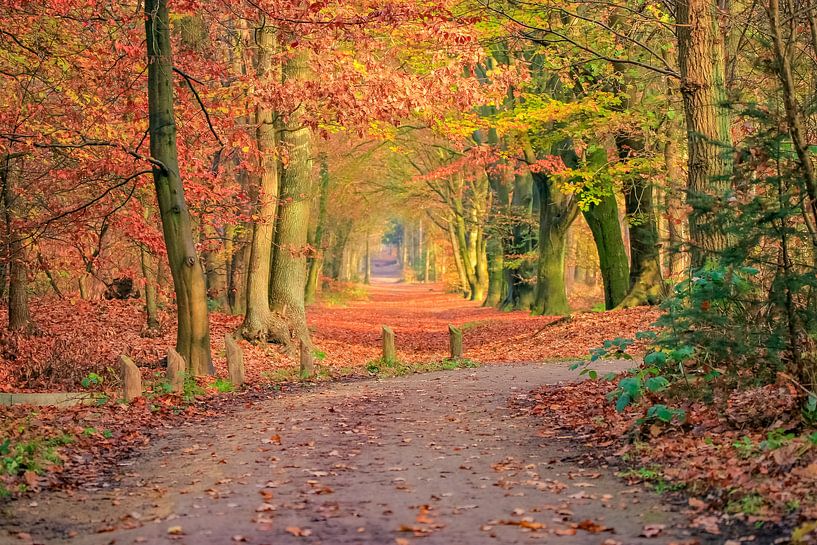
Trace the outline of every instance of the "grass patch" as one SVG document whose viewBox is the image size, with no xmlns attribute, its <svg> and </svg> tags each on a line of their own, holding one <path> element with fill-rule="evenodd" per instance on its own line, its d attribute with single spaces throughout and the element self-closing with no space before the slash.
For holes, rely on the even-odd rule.
<svg viewBox="0 0 817 545">
<path fill-rule="evenodd" d="M 674 482 L 666 480 L 659 466 L 643 467 L 630 469 L 617 473 L 617 476 L 628 480 L 647 483 L 652 489 L 658 493 L 672 492 L 684 489 L 686 485 L 680 482 Z"/>
<path fill-rule="evenodd" d="M 329 307 L 345 307 L 351 302 L 368 300 L 369 296 L 368 289 L 365 285 L 361 284 L 337 283 L 332 283 L 324 286 L 320 297 L 322 302 Z"/>
<path fill-rule="evenodd" d="M 326 382 L 345 378 L 362 377 L 373 377 L 386 378 L 403 376 L 418 373 L 479 367 L 479 363 L 466 358 L 454 359 L 446 359 L 430 362 L 410 363 L 397 360 L 385 361 L 381 358 L 369 361 L 364 367 L 354 367 L 348 366 L 331 368 L 316 366 L 315 375 L 305 382 Z M 261 376 L 264 382 L 274 387 L 281 384 L 303 382 L 298 367 L 281 368 L 262 372 Z"/>
<path fill-rule="evenodd" d="M 478 363 L 466 358 L 459 358 L 457 359 L 446 359 L 430 362 L 412 363 L 402 362 L 398 360 L 390 361 L 385 361 L 381 359 L 368 362 L 366 366 L 367 372 L 371 375 L 385 378 L 392 377 L 404 376 L 416 373 L 421 373 L 445 370 L 451 370 L 463 368 L 474 368 L 479 366 Z"/>
<path fill-rule="evenodd" d="M 61 433 L 52 437 L 25 437 L 30 430 L 22 429 L 17 431 L 22 437 L 15 440 L 7 437 L 0 440 L 0 498 L 11 497 L 15 492 L 20 493 L 28 491 L 28 485 L 22 482 L 18 482 L 15 490 L 10 489 L 4 483 L 15 482 L 14 479 L 30 472 L 40 476 L 50 467 L 62 465 L 63 461 L 58 452 L 59 448 L 73 443 L 76 439 L 73 435 Z"/>
</svg>

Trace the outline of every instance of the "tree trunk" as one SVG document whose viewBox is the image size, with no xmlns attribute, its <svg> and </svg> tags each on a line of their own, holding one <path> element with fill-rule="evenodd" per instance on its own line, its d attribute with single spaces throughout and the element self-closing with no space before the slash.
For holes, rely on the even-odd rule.
<svg viewBox="0 0 817 545">
<path fill-rule="evenodd" d="M 305 291 L 305 303 L 310 304 L 315 301 L 318 285 L 319 275 L 324 258 L 324 250 L 322 246 L 325 231 L 328 203 L 330 179 L 326 154 L 322 154 L 320 158 L 321 163 L 320 170 L 320 193 L 319 200 L 318 215 L 313 243 L 314 250 L 309 262 L 308 276 Z"/>
<path fill-rule="evenodd" d="M 513 212 L 520 219 L 513 228 L 513 236 L 507 252 L 511 260 L 512 266 L 507 264 L 504 271 L 506 292 L 500 307 L 505 310 L 530 310 L 535 295 L 532 280 L 535 275 L 529 264 L 523 257 L 532 250 L 534 235 L 530 222 L 521 219 L 533 215 L 533 181 L 530 173 L 515 175 L 512 199 Z"/>
<path fill-rule="evenodd" d="M 146 322 L 148 331 L 158 331 L 160 324 L 158 314 L 157 288 L 156 273 L 154 269 L 153 257 L 147 249 L 140 245 L 140 256 L 141 268 L 145 282 L 145 302 Z"/>
<path fill-rule="evenodd" d="M 565 278 L 565 253 L 568 228 L 578 214 L 578 208 L 572 196 L 566 195 L 554 188 L 547 176 L 541 173 L 534 173 L 533 178 L 540 193 L 541 202 L 540 211 L 540 221 L 538 242 L 539 254 L 535 299 L 532 310 L 536 315 L 568 315 L 570 310 L 566 295 Z"/>
<path fill-rule="evenodd" d="M 242 240 L 240 241 L 234 241 L 234 244 L 239 243 L 237 249 L 232 252 L 230 271 L 230 284 L 231 288 L 229 301 L 232 314 L 238 316 L 242 316 L 246 314 L 246 287 L 247 275 L 246 273 L 249 268 L 250 244 Z"/>
<path fill-rule="evenodd" d="M 726 205 L 721 199 L 730 188 L 733 168 L 730 112 L 726 104 L 727 98 L 725 83 L 725 52 L 723 35 L 718 22 L 720 15 L 715 0 L 679 0 L 676 9 L 678 49 L 681 78 L 681 91 L 684 102 L 688 147 L 687 199 L 692 208 L 689 218 L 692 263 L 695 268 L 702 266 L 731 244 L 728 237 L 717 217 L 717 209 Z"/>
<path fill-rule="evenodd" d="M 503 246 L 500 238 L 496 235 L 490 235 L 486 245 L 488 276 L 488 287 L 483 306 L 494 307 L 498 307 L 504 294 L 504 261 Z"/>
<path fill-rule="evenodd" d="M 666 265 L 669 277 L 674 279 L 688 267 L 688 254 L 682 251 L 682 245 L 686 235 L 686 223 L 683 211 L 682 186 L 683 173 L 680 164 L 681 159 L 677 143 L 675 140 L 677 127 L 670 125 L 667 134 L 667 139 L 664 149 L 664 159 L 668 182 L 666 196 L 667 219 L 669 244 Z"/>
<path fill-rule="evenodd" d="M 370 244 L 370 236 L 367 231 L 366 235 L 364 255 L 364 284 L 370 284 L 371 280 L 371 267 Z"/>
<path fill-rule="evenodd" d="M 303 109 L 301 104 L 288 118 L 282 136 L 282 144 L 288 154 L 288 160 L 282 174 L 280 207 L 275 236 L 275 249 L 272 268 L 270 301 L 272 311 L 285 321 L 290 329 L 290 338 L 275 338 L 289 349 L 294 338 L 311 346 L 307 327 L 304 302 L 306 275 L 306 249 L 309 224 L 312 162 L 311 155 L 311 130 L 302 123 Z M 293 56 L 283 65 L 283 80 L 305 80 L 308 75 L 308 53 L 304 51 L 295 51 Z"/>
<path fill-rule="evenodd" d="M 54 292 L 61 300 L 64 296 L 50 268 L 48 263 L 38 248 L 36 251 L 37 255 L 37 260 L 39 267 L 44 273 L 48 279 L 51 287 Z"/>
<path fill-rule="evenodd" d="M 477 290 L 477 282 L 474 263 L 472 259 L 472 253 L 469 247 L 469 243 L 474 244 L 469 239 L 466 229 L 464 218 L 459 212 L 455 216 L 455 225 L 457 241 L 457 246 L 460 252 L 460 257 L 463 268 L 464 275 L 466 279 L 468 290 L 468 296 L 471 300 L 475 300 L 475 294 Z"/>
<path fill-rule="evenodd" d="M 330 275 L 333 280 L 339 280 L 342 272 L 343 259 L 348 241 L 349 236 L 352 228 L 352 221 L 347 219 L 340 224 L 334 234 L 334 240 L 331 247 L 331 259 L 329 263 L 329 271 Z"/>
<path fill-rule="evenodd" d="M 279 204 L 279 180 L 275 113 L 267 107 L 257 103 L 255 111 L 256 141 L 260 156 L 259 174 L 253 192 L 256 199 L 256 220 L 253 224 L 246 278 L 246 310 L 240 334 L 246 339 L 254 341 L 266 341 L 271 324 L 270 301 L 270 272 L 277 211 Z M 270 80 L 277 77 L 273 64 L 275 37 L 271 28 L 263 28 L 256 33 L 256 41 L 258 45 L 256 72 L 259 80 Z"/>
<path fill-rule="evenodd" d="M 504 247 L 502 233 L 499 223 L 496 219 L 495 215 L 506 216 L 508 212 L 510 196 L 508 189 L 501 176 L 488 169 L 486 173 L 489 184 L 488 213 L 492 220 L 492 225 L 485 231 L 488 286 L 483 306 L 498 307 L 502 300 L 505 292 L 504 261 Z M 489 139 L 490 142 L 496 144 L 495 139 Z"/>
<path fill-rule="evenodd" d="M 627 216 L 629 218 L 631 261 L 629 291 L 626 297 L 618 305 L 625 308 L 648 304 L 658 304 L 663 297 L 665 290 L 663 277 L 661 269 L 660 244 L 654 206 L 653 185 L 637 176 L 630 184 L 625 186 L 624 192 Z"/>
<path fill-rule="evenodd" d="M 807 133 L 807 121 L 797 98 L 797 91 L 794 79 L 791 56 L 792 44 L 784 42 L 784 32 L 781 26 L 779 0 L 769 0 L 767 11 L 773 40 L 775 59 L 775 71 L 781 84 L 788 131 L 797 157 L 797 163 L 802 176 L 808 198 L 804 208 L 804 216 L 811 225 L 809 229 L 812 237 L 812 259 L 817 261 L 817 177 L 811 156 L 809 139 Z M 812 13 L 808 15 L 813 39 L 817 39 L 814 17 Z M 817 43 L 813 43 L 815 50 L 817 52 Z"/>
<path fill-rule="evenodd" d="M 600 203 L 591 205 L 583 214 L 592 232 L 598 254 L 604 289 L 605 301 L 605 308 L 609 310 L 614 308 L 622 301 L 629 291 L 629 272 L 628 259 L 623 242 L 615 194 L 602 195 Z"/>
<path fill-rule="evenodd" d="M 471 299 L 480 302 L 484 302 L 489 288 L 489 269 L 487 255 L 487 243 L 482 226 L 478 226 L 472 232 L 475 239 L 474 245 L 475 251 L 475 284 Z"/>
<path fill-rule="evenodd" d="M 223 241 L 219 240 L 217 248 L 204 252 L 205 277 L 206 281 L 208 299 L 217 303 L 220 310 L 226 311 L 229 304 L 229 300 L 227 294 L 227 265 L 224 259 L 224 254 Z M 217 230 L 211 225 L 203 224 L 201 227 L 201 232 L 206 241 L 206 245 L 211 247 L 215 244 L 215 239 L 222 239 Z"/>
<path fill-rule="evenodd" d="M 462 257 L 462 250 L 460 249 L 459 238 L 457 234 L 457 229 L 454 218 L 449 223 L 448 233 L 454 259 L 455 265 L 460 283 L 460 289 L 463 295 L 467 297 L 470 293 L 470 284 L 467 277 Z"/>
<path fill-rule="evenodd" d="M 209 336 L 209 321 L 205 278 L 197 255 L 192 232 L 192 223 L 184 197 L 184 189 L 180 177 L 176 141 L 170 32 L 167 0 L 145 0 L 145 20 L 148 66 L 148 94 L 150 149 L 153 160 L 153 175 L 165 241 L 176 297 L 178 324 L 176 350 L 185 358 L 189 373 L 195 376 L 213 373 Z"/>
<path fill-rule="evenodd" d="M 5 215 L 5 225 L 7 245 L 7 251 L 6 260 L 8 264 L 9 287 L 8 292 L 8 330 L 13 331 L 29 331 L 31 327 L 30 313 L 28 302 L 28 263 L 24 242 L 23 233 L 15 229 L 14 222 L 19 215 L 18 204 L 17 187 L 22 166 L 18 158 L 13 159 L 6 155 L 1 173 L 2 177 L 3 204 Z"/>
</svg>

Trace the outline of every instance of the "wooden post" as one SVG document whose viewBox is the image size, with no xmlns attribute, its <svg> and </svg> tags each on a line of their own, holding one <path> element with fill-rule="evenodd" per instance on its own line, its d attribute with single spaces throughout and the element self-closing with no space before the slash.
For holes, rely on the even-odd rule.
<svg viewBox="0 0 817 545">
<path fill-rule="evenodd" d="M 123 388 L 123 397 L 127 403 L 142 396 L 141 372 L 132 360 L 127 355 L 120 355 L 121 373 L 121 377 Z"/>
<path fill-rule="evenodd" d="M 452 325 L 449 325 L 449 331 L 450 349 L 451 359 L 457 359 L 462 358 L 463 350 L 463 335 L 462 330 Z"/>
<path fill-rule="evenodd" d="M 385 363 L 396 361 L 395 338 L 394 330 L 387 326 L 382 326 L 383 359 Z"/>
<path fill-rule="evenodd" d="M 314 362 L 312 352 L 309 346 L 302 340 L 300 342 L 300 375 L 301 379 L 308 379 L 314 377 Z"/>
<path fill-rule="evenodd" d="M 186 366 L 185 361 L 181 355 L 174 349 L 170 347 L 167 354 L 167 370 L 166 375 L 171 387 L 171 391 L 178 394 L 184 390 L 184 378 Z"/>
<path fill-rule="evenodd" d="M 243 351 L 229 332 L 225 336 L 225 344 L 228 373 L 230 382 L 237 388 L 244 384 L 244 379 Z"/>
</svg>

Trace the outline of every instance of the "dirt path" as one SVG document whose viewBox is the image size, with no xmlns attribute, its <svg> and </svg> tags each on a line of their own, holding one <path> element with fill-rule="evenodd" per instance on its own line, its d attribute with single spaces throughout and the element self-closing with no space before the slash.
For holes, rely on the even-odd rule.
<svg viewBox="0 0 817 545">
<path fill-rule="evenodd" d="M 116 480 L 106 489 L 52 494 L 11 505 L 0 529 L 0 543 L 26 543 L 15 536 L 20 531 L 32 534 L 35 543 L 117 544 L 140 543 L 228 544 L 245 541 L 252 544 L 400 544 L 457 545 L 526 543 L 603 544 L 670 543 L 684 538 L 679 515 L 669 512 L 656 495 L 621 484 L 608 468 L 584 467 L 580 454 L 568 445 L 537 436 L 538 421 L 509 406 L 510 401 L 525 403 L 526 392 L 537 385 L 575 378 L 565 363 L 538 365 L 493 366 L 386 380 L 340 384 L 297 394 L 282 395 L 203 424 L 193 424 L 170 430 L 137 458 L 123 464 Z M 570 527 L 585 520 L 613 528 L 615 533 L 593 533 Z M 650 539 L 638 537 L 646 524 L 667 524 L 662 536 Z"/>
</svg>

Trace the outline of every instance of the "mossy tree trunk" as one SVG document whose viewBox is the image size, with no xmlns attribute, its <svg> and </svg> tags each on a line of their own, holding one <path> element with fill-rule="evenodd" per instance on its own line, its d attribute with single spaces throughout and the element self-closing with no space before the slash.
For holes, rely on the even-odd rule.
<svg viewBox="0 0 817 545">
<path fill-rule="evenodd" d="M 625 250 L 618 214 L 618 208 L 614 193 L 608 193 L 601 196 L 599 203 L 590 205 L 583 213 L 585 219 L 592 232 L 598 254 L 603 283 L 606 309 L 613 309 L 623 300 L 629 291 L 629 272 L 628 257 Z"/>
<path fill-rule="evenodd" d="M 631 307 L 646 304 L 658 304 L 663 297 L 665 290 L 661 267 L 660 244 L 654 204 L 653 187 L 649 182 L 639 177 L 624 187 L 624 193 L 627 216 L 629 220 L 631 260 L 629 291 L 626 297 L 618 303 L 622 307 Z"/>
<path fill-rule="evenodd" d="M 523 257 L 536 247 L 536 234 L 532 226 L 532 222 L 524 220 L 539 211 L 534 211 L 534 189 L 532 176 L 528 172 L 515 175 L 512 199 L 512 211 L 519 219 L 513 228 L 512 237 L 506 253 L 511 257 L 506 263 L 504 273 L 506 290 L 501 306 L 504 310 L 530 310 L 535 297 L 534 282 L 536 272 L 530 261 Z"/>
<path fill-rule="evenodd" d="M 460 283 L 460 287 L 463 294 L 467 298 L 470 294 L 470 286 L 463 261 L 462 254 L 460 247 L 459 239 L 457 231 L 456 219 L 452 218 L 449 222 L 448 232 L 452 250 L 455 265 Z"/>
<path fill-rule="evenodd" d="M 565 256 L 567 237 L 567 230 L 578 214 L 578 207 L 573 196 L 564 194 L 556 189 L 548 176 L 542 173 L 534 173 L 533 178 L 541 197 L 538 245 L 539 253 L 535 299 L 532 309 L 533 313 L 539 315 L 567 315 L 570 311 L 566 293 L 565 278 Z"/>
<path fill-rule="evenodd" d="M 328 160 L 326 154 L 321 154 L 320 161 L 320 190 L 317 221 L 316 220 L 315 234 L 312 243 L 314 250 L 309 262 L 308 276 L 305 291 L 305 303 L 310 304 L 315 301 L 318 285 L 319 275 L 324 258 L 323 253 L 323 241 L 326 225 L 330 179 L 328 167 Z"/>
<path fill-rule="evenodd" d="M 145 21 L 148 67 L 148 99 L 150 148 L 153 165 L 153 175 L 164 236 L 176 297 L 178 323 L 176 349 L 185 359 L 189 373 L 195 376 L 213 373 L 209 334 L 209 321 L 205 278 L 195 247 L 190 216 L 184 197 L 184 190 L 179 171 L 174 108 L 173 77 L 169 18 L 166 0 L 145 0 Z"/>
<path fill-rule="evenodd" d="M 486 229 L 486 251 L 488 274 L 488 288 L 483 306 L 498 307 L 502 301 L 505 291 L 504 260 L 504 250 L 503 231 L 499 222 L 495 216 L 498 214 L 504 216 L 508 214 L 510 195 L 507 186 L 501 176 L 497 173 L 490 171 L 486 173 L 489 183 L 490 198 L 488 208 L 490 225 Z M 488 142 L 495 143 L 495 138 L 491 137 Z"/>
</svg>

